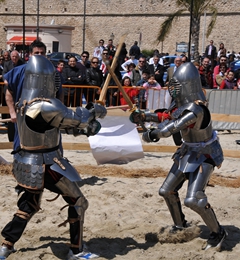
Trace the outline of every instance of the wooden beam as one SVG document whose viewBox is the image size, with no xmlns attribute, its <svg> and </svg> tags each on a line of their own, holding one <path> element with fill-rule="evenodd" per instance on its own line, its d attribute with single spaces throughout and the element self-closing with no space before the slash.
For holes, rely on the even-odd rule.
<svg viewBox="0 0 240 260">
<path fill-rule="evenodd" d="M 114 71 L 117 65 L 117 63 L 122 46 L 126 38 L 127 34 L 124 34 L 120 39 L 118 46 L 118 47 L 112 61 L 111 67 L 113 71 Z M 100 94 L 99 101 L 104 103 L 105 105 L 105 101 L 108 88 L 111 79 L 111 75 L 109 72 L 108 74 L 105 81 Z"/>
<path fill-rule="evenodd" d="M 9 114 L 9 110 L 7 106 L 0 106 L 0 113 L 3 114 Z"/>
<path fill-rule="evenodd" d="M 236 158 L 240 158 L 240 150 L 223 150 L 223 153 L 225 157 Z"/>
<path fill-rule="evenodd" d="M 212 113 L 211 116 L 213 121 L 226 122 L 233 122 L 240 123 L 240 117 L 239 115 L 223 114 Z M 131 114 L 129 113 L 122 114 L 121 111 L 119 114 L 120 109 L 115 108 L 114 111 L 108 111 L 108 115 L 115 116 L 128 116 Z M 9 114 L 9 110 L 7 106 L 0 106 L 0 114 Z M 74 110 L 75 110 L 75 108 L 71 108 Z M 151 112 L 153 112 L 152 110 Z"/>
<path fill-rule="evenodd" d="M 223 114 L 219 114 L 213 113 L 211 116 L 213 121 L 228 122 L 233 122 L 240 123 L 240 116 L 238 115 Z M 130 111 L 131 110 L 127 110 L 128 113 L 121 113 L 121 111 L 120 109 L 116 109 L 116 110 L 113 111 L 112 109 L 110 112 L 109 110 L 107 115 L 114 116 L 130 116 Z M 151 112 L 153 112 L 152 110 Z"/>
<path fill-rule="evenodd" d="M 165 146 L 157 145 L 151 144 L 153 145 L 144 144 L 143 147 L 143 151 L 146 152 L 150 152 L 167 153 L 171 153 L 171 154 L 175 152 L 177 148 L 177 146 Z M 66 150 L 84 150 L 89 151 L 91 150 L 90 145 L 89 143 L 63 143 L 63 148 Z M 225 157 L 238 158 L 240 158 L 240 149 L 238 150 L 223 150 L 223 153 Z M 13 147 L 13 143 L 11 142 L 0 142 L 0 150 L 3 149 L 12 149 Z"/>
<path fill-rule="evenodd" d="M 85 150 L 89 151 L 91 150 L 90 145 L 89 143 L 63 143 L 63 149 L 66 150 Z"/>
<path fill-rule="evenodd" d="M 11 142 L 0 142 L 0 150 L 3 149 L 13 149 L 13 143 Z"/>
<path fill-rule="evenodd" d="M 213 113 L 211 115 L 213 121 L 228 122 L 233 122 L 240 123 L 240 116 L 238 115 L 223 114 L 219 114 Z"/>
</svg>

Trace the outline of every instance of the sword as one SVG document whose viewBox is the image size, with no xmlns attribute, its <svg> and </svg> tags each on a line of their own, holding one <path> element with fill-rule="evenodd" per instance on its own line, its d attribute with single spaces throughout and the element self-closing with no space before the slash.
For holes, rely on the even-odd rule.
<svg viewBox="0 0 240 260">
<path fill-rule="evenodd" d="M 130 112 L 134 112 L 137 108 L 138 107 L 134 104 L 132 102 L 130 98 L 125 91 L 116 75 L 115 75 L 114 71 L 111 66 L 110 66 L 108 61 L 104 61 L 111 76 L 114 80 L 122 94 L 130 109 Z M 144 131 L 145 132 L 149 130 L 145 127 L 144 122 L 143 123 L 140 119 L 139 122 L 140 125 Z"/>
<path fill-rule="evenodd" d="M 101 90 L 100 96 L 98 101 L 95 102 L 105 105 L 105 101 L 108 87 L 111 79 L 111 75 L 110 72 L 107 76 L 107 77 Z M 118 58 L 119 55 L 123 44 L 127 35 L 128 34 L 124 34 L 120 39 L 120 41 L 115 54 L 112 61 L 111 68 L 114 71 L 116 67 Z M 105 59 L 104 62 L 106 61 L 107 62 Z"/>
</svg>

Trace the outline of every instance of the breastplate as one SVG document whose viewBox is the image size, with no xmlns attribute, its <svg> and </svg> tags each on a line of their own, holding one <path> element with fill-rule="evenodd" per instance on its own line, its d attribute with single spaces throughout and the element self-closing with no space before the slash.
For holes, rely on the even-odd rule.
<svg viewBox="0 0 240 260">
<path fill-rule="evenodd" d="M 182 114 L 185 110 L 193 112 L 197 118 L 197 119 L 193 127 L 191 126 L 181 130 L 182 137 L 185 142 L 195 143 L 202 142 L 206 142 L 212 138 L 213 129 L 212 128 L 211 117 L 209 111 L 205 106 L 201 106 L 194 103 L 189 103 L 184 106 L 177 111 L 176 112 L 180 114 Z M 203 126 L 201 125 L 207 125 L 203 128 L 202 129 Z"/>
<path fill-rule="evenodd" d="M 26 117 L 25 113 L 21 116 L 19 112 L 17 116 L 17 121 L 19 136 L 20 140 L 21 148 L 28 150 L 48 149 L 53 148 L 59 145 L 60 133 L 58 128 L 53 128 L 42 133 L 35 131 L 32 130 L 26 123 Z"/>
<path fill-rule="evenodd" d="M 206 142 L 212 138 L 212 134 L 213 132 L 211 122 L 210 122 L 208 126 L 206 128 L 202 129 L 188 128 L 181 130 L 182 137 L 185 142 L 195 143 L 202 142 Z"/>
</svg>

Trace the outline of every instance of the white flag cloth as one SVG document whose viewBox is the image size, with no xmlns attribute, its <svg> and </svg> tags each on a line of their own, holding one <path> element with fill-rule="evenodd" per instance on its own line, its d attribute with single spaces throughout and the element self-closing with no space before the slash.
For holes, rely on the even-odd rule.
<svg viewBox="0 0 240 260">
<path fill-rule="evenodd" d="M 98 164 L 108 164 L 106 163 L 115 164 L 125 164 L 131 161 L 139 159 L 144 157 L 143 149 L 140 138 L 135 125 L 131 123 L 128 117 L 123 116 L 107 116 L 103 119 L 98 119 L 102 126 L 102 127 L 98 134 L 94 136 L 89 137 L 90 146 L 92 150 L 93 155 Z"/>
</svg>

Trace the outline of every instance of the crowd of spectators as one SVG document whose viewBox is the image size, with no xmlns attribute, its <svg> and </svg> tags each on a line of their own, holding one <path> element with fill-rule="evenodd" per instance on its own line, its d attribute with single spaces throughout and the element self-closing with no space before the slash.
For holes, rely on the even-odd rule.
<svg viewBox="0 0 240 260">
<path fill-rule="evenodd" d="M 177 69 L 182 63 L 189 62 L 185 53 L 175 56 L 174 65 L 170 67 L 168 60 L 162 58 L 169 54 L 160 53 L 156 49 L 151 57 L 145 57 L 142 53 L 137 41 L 135 41 L 128 52 L 124 42 L 119 54 L 115 73 L 120 82 L 122 82 L 133 103 L 141 104 L 141 108 L 145 108 L 147 100 L 149 88 L 159 89 L 167 86 L 169 81 Z M 82 96 L 89 102 L 99 99 L 100 90 L 103 86 L 108 74 L 107 67 L 105 63 L 106 59 L 111 65 L 111 63 L 118 47 L 114 45 L 113 39 L 109 39 L 106 45 L 103 39 L 99 39 L 99 45 L 94 48 L 90 56 L 90 52 L 84 50 L 81 55 L 81 62 L 77 61 L 75 57 L 68 57 L 67 65 L 63 60 L 59 60 L 57 66 L 57 70 L 61 76 L 62 84 L 67 85 L 85 86 L 81 88 L 69 87 L 64 90 L 64 103 L 70 106 L 77 106 L 82 104 Z M 195 66 L 197 67 L 203 88 L 228 89 L 239 89 L 240 83 L 240 75 L 230 70 L 230 64 L 233 60 L 240 59 L 240 54 L 228 53 L 223 43 L 220 43 L 219 48 L 215 47 L 212 39 L 198 62 L 194 62 Z M 13 43 L 12 43 L 9 50 L 0 52 L 0 81 L 4 81 L 4 73 L 13 67 L 20 65 L 28 60 L 28 56 L 17 52 Z M 106 106 L 125 104 L 122 96 L 117 89 L 113 87 L 108 89 L 106 100 Z M 112 78 L 108 86 L 118 86 Z M 1 104 L 5 105 L 3 96 Z"/>
</svg>

